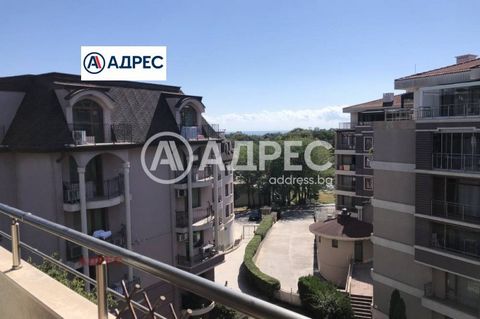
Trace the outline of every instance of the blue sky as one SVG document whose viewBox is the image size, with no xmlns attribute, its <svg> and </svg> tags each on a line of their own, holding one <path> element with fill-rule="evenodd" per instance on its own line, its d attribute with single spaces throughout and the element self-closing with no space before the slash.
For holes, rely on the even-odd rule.
<svg viewBox="0 0 480 319">
<path fill-rule="evenodd" d="M 280 0 L 152 1 L 12 1 L 4 2 L 0 11 L 0 76 L 57 71 L 79 74 L 80 45 L 168 45 L 168 84 L 180 85 L 186 93 L 203 96 L 207 110 L 206 117 L 229 130 L 277 130 L 298 127 L 336 127 L 338 121 L 343 121 L 340 107 L 379 98 L 385 92 L 393 92 L 393 80 L 398 77 L 449 64 L 454 63 L 454 56 L 466 53 L 480 54 L 480 21 L 478 17 L 480 0 L 400 1 L 284 1 Z"/>
</svg>

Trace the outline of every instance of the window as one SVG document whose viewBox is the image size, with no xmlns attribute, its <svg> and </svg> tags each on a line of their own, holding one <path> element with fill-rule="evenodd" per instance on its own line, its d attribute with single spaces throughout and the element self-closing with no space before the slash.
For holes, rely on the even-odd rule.
<svg viewBox="0 0 480 319">
<path fill-rule="evenodd" d="M 364 189 L 367 190 L 373 190 L 373 178 L 369 177 L 365 177 L 364 180 Z"/>
<path fill-rule="evenodd" d="M 365 156 L 364 159 L 364 168 L 371 168 L 371 156 Z"/>
<path fill-rule="evenodd" d="M 192 191 L 192 207 L 195 208 L 200 207 L 201 199 L 200 193 L 200 189 L 198 188 L 193 188 Z"/>
<path fill-rule="evenodd" d="M 93 101 L 88 99 L 77 102 L 72 108 L 73 114 L 73 131 L 86 131 L 86 136 L 90 136 L 95 138 L 95 142 L 104 142 L 104 135 L 103 110 L 100 105 Z"/>
<path fill-rule="evenodd" d="M 318 243 L 321 243 L 321 238 L 322 237 L 318 236 Z"/>
<path fill-rule="evenodd" d="M 229 194 L 229 186 L 227 183 L 225 186 L 225 196 L 228 196 Z"/>
<path fill-rule="evenodd" d="M 371 151 L 373 148 L 373 137 L 364 137 L 364 151 Z"/>
<path fill-rule="evenodd" d="M 332 247 L 334 248 L 338 248 L 338 240 L 332 239 Z"/>
<path fill-rule="evenodd" d="M 204 241 L 203 238 L 203 231 L 197 231 L 193 232 L 193 246 L 196 248 L 203 246 Z"/>
<path fill-rule="evenodd" d="M 195 109 L 191 106 L 185 106 L 181 111 L 181 120 L 182 126 L 197 126 L 197 113 Z"/>
<path fill-rule="evenodd" d="M 225 208 L 225 214 L 227 218 L 230 214 L 230 205 L 226 205 Z"/>
</svg>

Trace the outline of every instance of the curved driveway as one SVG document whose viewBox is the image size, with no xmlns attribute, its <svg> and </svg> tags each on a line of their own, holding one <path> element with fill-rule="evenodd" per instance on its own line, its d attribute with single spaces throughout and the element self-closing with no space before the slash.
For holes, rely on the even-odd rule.
<svg viewBox="0 0 480 319">
<path fill-rule="evenodd" d="M 296 292 L 298 288 L 298 278 L 302 276 L 313 274 L 314 266 L 314 236 L 308 229 L 309 225 L 314 222 L 312 210 L 296 210 L 284 212 L 281 219 L 273 226 L 262 243 L 262 247 L 258 253 L 256 264 L 263 272 L 280 280 L 282 290 Z"/>
</svg>

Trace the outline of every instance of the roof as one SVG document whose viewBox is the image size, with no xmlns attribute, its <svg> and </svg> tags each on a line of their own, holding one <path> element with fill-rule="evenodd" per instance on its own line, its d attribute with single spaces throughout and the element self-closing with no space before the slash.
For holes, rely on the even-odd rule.
<svg viewBox="0 0 480 319">
<path fill-rule="evenodd" d="M 382 109 L 383 107 L 383 99 L 379 99 L 375 100 L 359 104 L 358 104 L 343 108 L 343 112 L 362 111 L 377 109 Z M 401 105 L 401 95 L 396 95 L 395 94 L 394 99 L 393 107 L 400 107 Z"/>
<path fill-rule="evenodd" d="M 339 215 L 335 218 L 317 222 L 309 226 L 309 231 L 317 235 L 327 237 L 339 239 L 353 239 L 366 238 L 370 237 L 373 230 L 373 225 L 370 223 L 364 222 L 352 217 Z"/>
<path fill-rule="evenodd" d="M 395 80 L 397 81 L 408 80 L 436 76 L 450 74 L 470 71 L 471 70 L 480 67 L 480 57 L 466 62 L 458 63 L 428 71 L 422 72 L 407 76 Z"/>
<path fill-rule="evenodd" d="M 147 83 L 123 81 L 107 81 L 97 82 L 81 81 L 80 77 L 76 75 L 57 73 L 48 73 L 37 75 L 25 75 L 0 78 L 0 91 L 10 91 L 25 92 L 24 96 L 6 133 L 2 144 L 7 145 L 9 150 L 53 151 L 64 150 L 66 145 L 74 143 L 62 106 L 68 98 L 85 89 L 102 92 L 116 105 L 111 111 L 111 119 L 109 124 L 130 124 L 135 144 L 142 144 L 153 134 L 164 131 L 179 133 L 179 128 L 175 119 L 175 107 L 184 100 L 188 98 L 193 98 L 201 101 L 201 97 L 185 95 L 179 87 Z M 67 96 L 63 97 L 59 92 L 68 92 Z"/>
</svg>

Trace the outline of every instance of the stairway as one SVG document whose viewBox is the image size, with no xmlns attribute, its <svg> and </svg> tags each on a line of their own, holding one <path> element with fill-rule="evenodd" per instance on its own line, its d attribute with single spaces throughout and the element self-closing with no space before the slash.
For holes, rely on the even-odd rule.
<svg viewBox="0 0 480 319">
<path fill-rule="evenodd" d="M 354 314 L 354 318 L 363 319 L 372 319 L 372 315 L 371 308 L 372 298 L 371 296 L 367 296 L 357 295 L 351 294 L 350 297 L 351 304 Z"/>
</svg>

